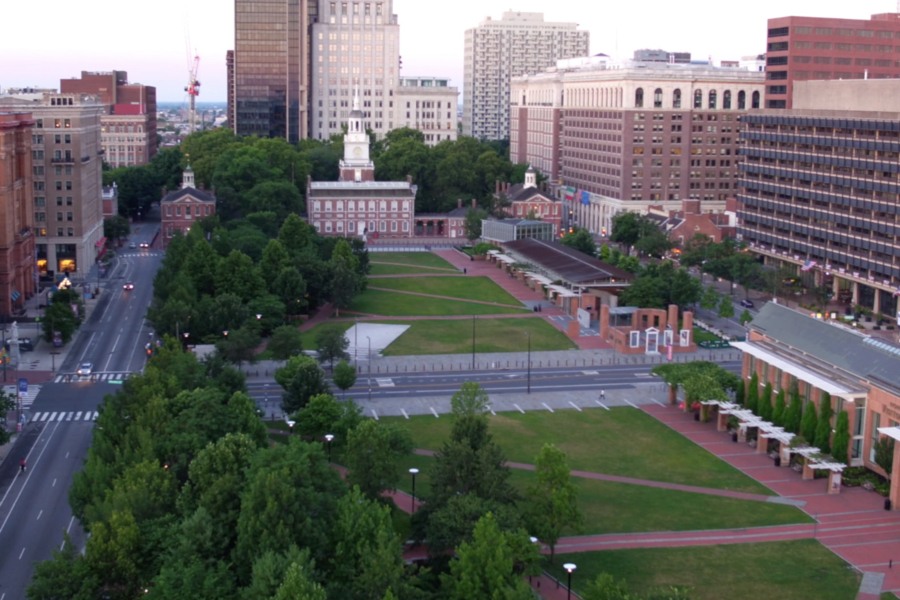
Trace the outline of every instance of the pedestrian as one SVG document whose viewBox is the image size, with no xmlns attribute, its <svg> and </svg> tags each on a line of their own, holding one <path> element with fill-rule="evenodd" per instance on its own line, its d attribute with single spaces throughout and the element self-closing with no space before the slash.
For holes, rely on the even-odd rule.
<svg viewBox="0 0 900 600">
<path fill-rule="evenodd" d="M 467 268 L 464 267 L 464 274 L 467 274 Z"/>
<path fill-rule="evenodd" d="M 600 399 L 601 401 L 605 400 L 605 390 L 601 390 L 600 393 Z"/>
<path fill-rule="evenodd" d="M 23 456 L 20 460 L 20 470 L 23 474 L 24 473 L 26 469 L 26 460 Z"/>
</svg>

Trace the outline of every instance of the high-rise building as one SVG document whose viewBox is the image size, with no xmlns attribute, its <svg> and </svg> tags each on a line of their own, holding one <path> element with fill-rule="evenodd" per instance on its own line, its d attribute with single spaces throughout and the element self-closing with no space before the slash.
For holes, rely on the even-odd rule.
<svg viewBox="0 0 900 600">
<path fill-rule="evenodd" d="M 458 88 L 449 85 L 449 79 L 433 77 L 400 77 L 399 85 L 395 91 L 393 128 L 407 127 L 421 131 L 426 145 L 433 146 L 443 141 L 452 141 L 457 139 L 457 120 Z"/>
<path fill-rule="evenodd" d="M 566 205 L 568 219 L 563 226 L 578 225 L 603 236 L 610 230 L 613 216 L 622 211 L 646 212 L 650 206 L 662 207 L 663 211 L 678 211 L 685 199 L 702 201 L 704 211 L 724 211 L 726 200 L 736 195 L 738 174 L 740 117 L 748 111 L 760 107 L 764 84 L 764 73 L 702 65 L 627 62 L 618 64 L 598 57 L 566 60 L 540 74 L 514 78 L 511 83 L 510 156 L 513 163 L 528 163 L 546 175 Z"/>
<path fill-rule="evenodd" d="M 895 47 L 900 36 L 900 13 L 873 14 L 870 20 L 788 16 L 768 20 L 766 55 L 766 83 L 765 108 L 790 108 L 794 81 L 817 80 L 900 78 L 900 63 L 897 59 Z"/>
<path fill-rule="evenodd" d="M 35 240 L 33 228 L 32 131 L 35 123 L 30 112 L 10 112 L 0 109 L 0 318 L 7 323 L 14 313 L 23 307 L 25 299 L 31 297 L 36 292 L 35 261 Z"/>
<path fill-rule="evenodd" d="M 96 96 L 105 107 L 105 113 L 101 119 L 101 142 L 104 152 L 104 160 L 112 167 L 132 166 L 147 164 L 155 155 L 158 149 L 157 130 L 157 104 L 155 87 L 128 83 L 127 71 L 94 72 L 82 71 L 80 78 L 60 79 L 60 93 L 66 93 Z"/>
<path fill-rule="evenodd" d="M 588 56 L 589 50 L 589 32 L 577 30 L 577 23 L 545 22 L 542 13 L 518 12 L 504 12 L 500 21 L 488 17 L 477 26 L 465 32 L 464 57 L 464 89 L 462 134 L 481 139 L 500 140 L 509 138 L 509 119 L 510 81 L 512 77 L 539 73 L 560 59 Z"/>
<path fill-rule="evenodd" d="M 319 0 L 318 19 L 312 23 L 311 58 L 310 138 L 323 140 L 340 133 L 350 114 L 355 90 L 359 88 L 364 126 L 380 137 L 394 128 L 395 90 L 399 83 L 400 58 L 399 51 L 399 28 L 397 16 L 393 14 L 393 1 Z"/>
<path fill-rule="evenodd" d="M 102 169 L 101 122 L 108 106 L 94 96 L 71 93 L 40 93 L 0 97 L 0 111 L 30 111 L 35 121 L 30 146 L 32 166 L 33 227 L 38 272 L 45 277 L 64 272 L 84 278 L 104 247 L 101 178 Z"/>
<path fill-rule="evenodd" d="M 834 298 L 892 317 L 897 315 L 900 280 L 900 99 L 900 80 L 846 81 L 795 82 L 792 110 L 762 110 L 742 117 L 742 162 L 740 166 L 738 235 L 771 267 L 791 269 L 809 290 L 828 286 Z"/>
<path fill-rule="evenodd" d="M 318 0 L 234 0 L 235 30 L 233 64 L 233 103 L 228 110 L 232 128 L 236 134 L 286 138 L 291 143 L 307 137 L 308 115 L 309 63 L 308 26 L 316 17 Z"/>
</svg>

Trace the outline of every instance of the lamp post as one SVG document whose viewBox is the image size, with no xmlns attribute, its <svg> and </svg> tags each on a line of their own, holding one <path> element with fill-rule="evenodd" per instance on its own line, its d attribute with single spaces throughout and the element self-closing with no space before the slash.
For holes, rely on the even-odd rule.
<svg viewBox="0 0 900 600">
<path fill-rule="evenodd" d="M 472 317 L 472 370 L 475 370 L 475 360 L 476 348 L 475 344 L 476 344 L 475 330 L 476 324 L 476 317 L 474 314 Z"/>
<path fill-rule="evenodd" d="M 331 450 L 331 446 L 335 436 L 329 433 L 330 434 L 325 434 L 324 438 L 326 442 L 328 461 L 331 462 L 331 456 L 332 458 Z"/>
<path fill-rule="evenodd" d="M 185 331 L 184 333 L 183 331 L 184 344 L 185 350 L 187 350 L 189 335 L 190 335 L 189 332 Z"/>
<path fill-rule="evenodd" d="M 408 470 L 411 475 L 412 481 L 411 507 L 411 514 L 415 513 L 415 486 L 416 476 L 420 469 L 413 467 Z"/>
<path fill-rule="evenodd" d="M 371 379 L 371 340 L 370 336 L 366 336 L 368 343 L 368 374 L 367 378 L 368 390 L 368 401 L 371 402 L 371 394 L 372 390 Z"/>
<path fill-rule="evenodd" d="M 576 569 L 576 565 L 573 563 L 566 563 L 562 566 L 566 571 L 568 575 L 567 590 L 567 600 L 571 600 L 571 584 L 572 574 Z"/>
<path fill-rule="evenodd" d="M 530 332 L 526 331 L 527 341 L 527 393 L 530 394 L 531 386 L 531 355 Z"/>
</svg>

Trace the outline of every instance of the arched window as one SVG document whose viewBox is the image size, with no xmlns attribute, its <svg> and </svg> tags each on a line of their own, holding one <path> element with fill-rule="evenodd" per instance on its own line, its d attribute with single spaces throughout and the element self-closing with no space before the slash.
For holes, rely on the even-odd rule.
<svg viewBox="0 0 900 600">
<path fill-rule="evenodd" d="M 643 88 L 637 88 L 635 91 L 635 108 L 643 108 Z"/>
<path fill-rule="evenodd" d="M 682 95 L 680 89 L 676 88 L 673 92 L 673 98 L 672 107 L 677 109 L 681 109 Z"/>
<path fill-rule="evenodd" d="M 708 109 L 717 109 L 717 94 L 716 90 L 711 90 L 708 94 Z"/>
<path fill-rule="evenodd" d="M 756 109 L 760 108 L 760 95 L 758 91 L 754 91 L 752 95 L 752 101 L 751 108 Z"/>
<path fill-rule="evenodd" d="M 662 108 L 663 104 L 663 93 L 661 88 L 656 88 L 654 92 L 654 108 Z"/>
<path fill-rule="evenodd" d="M 745 91 L 741 90 L 738 94 L 738 102 L 737 109 L 742 110 L 746 109 L 746 95 Z"/>
<path fill-rule="evenodd" d="M 693 109 L 702 109 L 702 91 L 698 89 L 695 92 L 694 96 Z"/>
<path fill-rule="evenodd" d="M 731 109 L 731 92 L 730 90 L 726 90 L 723 95 L 723 109 Z"/>
</svg>

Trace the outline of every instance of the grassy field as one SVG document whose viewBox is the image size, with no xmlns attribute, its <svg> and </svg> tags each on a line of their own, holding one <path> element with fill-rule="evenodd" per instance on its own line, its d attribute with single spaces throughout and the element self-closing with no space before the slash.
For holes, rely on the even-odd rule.
<svg viewBox="0 0 900 600">
<path fill-rule="evenodd" d="M 419 293 L 450 297 L 460 299 L 494 303 L 508 306 L 514 308 L 522 308 L 522 303 L 517 300 L 487 277 L 453 277 L 429 276 L 414 278 L 381 278 L 369 282 L 369 288 L 385 288 L 402 292 Z"/>
<path fill-rule="evenodd" d="M 432 298 L 387 291 L 369 289 L 355 298 L 349 310 L 355 312 L 372 315 L 389 316 L 430 316 L 434 317 L 523 313 L 530 312 L 525 309 L 508 306 L 468 302 L 463 300 Z"/>
<path fill-rule="evenodd" d="M 579 411 L 504 413 L 490 417 L 490 430 L 495 440 L 503 449 L 510 462 L 533 463 L 543 443 L 552 443 L 565 452 L 571 469 L 652 480 L 761 494 L 772 494 L 767 488 L 640 411 L 629 408 L 618 408 L 608 411 L 598 408 Z M 408 420 L 396 418 L 398 425 L 408 429 L 417 448 L 436 450 L 448 438 L 452 419 L 421 416 Z"/>
<path fill-rule="evenodd" d="M 799 540 L 786 542 L 657 549 L 639 549 L 557 555 L 554 565 L 548 565 L 548 570 L 564 582 L 567 576 L 560 565 L 570 561 L 578 565 L 572 579 L 573 591 L 580 592 L 602 572 L 614 573 L 617 579 L 624 579 L 632 592 L 643 594 L 655 587 L 678 585 L 689 587 L 691 600 L 756 600 L 767 597 L 782 600 L 854 600 L 859 588 L 860 577 L 843 561 L 815 540 Z"/>
<path fill-rule="evenodd" d="M 532 351 L 562 350 L 575 348 L 575 344 L 559 330 L 542 319 L 525 317 L 499 319 L 481 318 L 475 319 L 475 348 L 477 353 L 500 352 L 521 352 L 526 350 L 528 342 L 526 333 L 530 335 Z M 403 321 L 411 327 L 384 351 L 385 356 L 441 354 L 459 354 L 470 353 L 472 349 L 472 319 L 456 320 Z"/>
<path fill-rule="evenodd" d="M 376 252 L 370 252 L 369 257 L 370 265 L 393 266 L 402 266 L 418 268 L 422 272 L 434 269 L 458 272 L 450 263 L 435 254 L 427 252 L 392 252 L 388 253 Z"/>
</svg>

